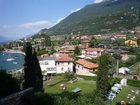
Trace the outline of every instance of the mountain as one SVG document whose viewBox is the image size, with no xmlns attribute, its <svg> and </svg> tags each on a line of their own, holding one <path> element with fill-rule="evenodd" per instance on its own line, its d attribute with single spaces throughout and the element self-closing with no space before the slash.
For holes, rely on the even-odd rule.
<svg viewBox="0 0 140 105">
<path fill-rule="evenodd" d="M 125 31 L 131 29 L 132 29 L 136 26 L 140 26 L 140 0 L 104 0 L 106 1 L 96 4 L 91 4 L 86 6 L 80 10 L 71 14 L 59 23 L 49 29 L 45 29 L 41 30 L 42 33 L 46 33 L 48 35 L 57 35 L 74 34 L 79 34 L 77 33 L 84 34 L 89 34 L 87 35 L 95 34 L 112 32 Z"/>
</svg>

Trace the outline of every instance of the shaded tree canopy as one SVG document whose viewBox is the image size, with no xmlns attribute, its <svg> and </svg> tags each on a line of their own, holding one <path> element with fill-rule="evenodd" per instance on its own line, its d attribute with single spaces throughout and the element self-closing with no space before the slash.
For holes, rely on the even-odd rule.
<svg viewBox="0 0 140 105">
<path fill-rule="evenodd" d="M 16 78 L 12 77 L 12 75 L 11 74 L 7 74 L 6 71 L 1 69 L 0 72 L 0 98 L 4 97 L 11 94 L 16 92 L 20 90 L 20 86 L 19 82 Z"/>
<path fill-rule="evenodd" d="M 98 96 L 104 99 L 105 99 L 107 94 L 108 88 L 108 78 L 109 66 L 109 62 L 108 55 L 107 54 L 103 54 L 103 55 L 99 57 L 99 68 L 97 78 L 96 84 L 97 90 L 96 90 L 98 94 Z"/>
<path fill-rule="evenodd" d="M 24 72 L 24 80 L 23 87 L 24 89 L 29 87 L 33 87 L 35 91 L 41 91 L 43 87 L 42 75 L 41 70 L 37 57 L 35 49 L 34 52 L 30 43 L 26 43 L 25 52 L 26 55 L 25 56 Z"/>
</svg>

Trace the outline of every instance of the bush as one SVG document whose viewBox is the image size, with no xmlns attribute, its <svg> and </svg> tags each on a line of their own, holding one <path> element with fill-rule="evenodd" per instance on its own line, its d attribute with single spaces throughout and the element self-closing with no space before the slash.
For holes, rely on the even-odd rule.
<svg viewBox="0 0 140 105">
<path fill-rule="evenodd" d="M 20 86 L 19 82 L 16 78 L 12 77 L 12 75 L 11 74 L 7 74 L 6 71 L 0 70 L 0 98 L 4 97 L 11 94 L 19 91 L 20 90 Z"/>
<path fill-rule="evenodd" d="M 79 75 L 77 76 L 86 80 L 91 80 L 96 81 L 96 78 L 98 77 L 94 76 L 85 76 Z"/>
<path fill-rule="evenodd" d="M 76 78 L 75 74 L 73 72 L 67 71 L 69 72 L 65 72 L 63 76 L 64 78 L 64 80 L 68 81 L 73 80 L 77 79 Z"/>
<path fill-rule="evenodd" d="M 138 80 L 128 79 L 128 85 L 138 87 L 140 87 L 140 81 Z"/>
</svg>

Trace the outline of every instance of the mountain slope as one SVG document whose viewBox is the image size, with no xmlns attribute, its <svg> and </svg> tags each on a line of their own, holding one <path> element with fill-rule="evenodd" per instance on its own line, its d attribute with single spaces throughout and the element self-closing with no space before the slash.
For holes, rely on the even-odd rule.
<svg viewBox="0 0 140 105">
<path fill-rule="evenodd" d="M 44 29 L 43 32 L 48 34 L 49 35 L 58 35 L 71 34 L 71 33 L 75 34 L 79 33 L 84 34 L 91 34 L 104 33 L 111 32 L 124 31 L 128 29 L 131 29 L 136 26 L 140 25 L 140 17 L 139 19 L 140 13 L 140 0 L 108 0 L 106 1 L 98 4 L 94 4 L 88 5 L 79 11 L 73 13 L 63 20 L 58 24 L 48 30 L 47 29 L 47 33 Z"/>
</svg>

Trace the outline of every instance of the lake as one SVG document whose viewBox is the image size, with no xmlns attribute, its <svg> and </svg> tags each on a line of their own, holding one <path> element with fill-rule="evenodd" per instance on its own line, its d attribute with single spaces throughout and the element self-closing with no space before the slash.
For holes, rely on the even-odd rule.
<svg viewBox="0 0 140 105">
<path fill-rule="evenodd" d="M 6 69 L 8 71 L 14 70 L 18 70 L 22 68 L 24 63 L 24 55 L 19 53 L 0 53 L 0 68 Z"/>
</svg>

